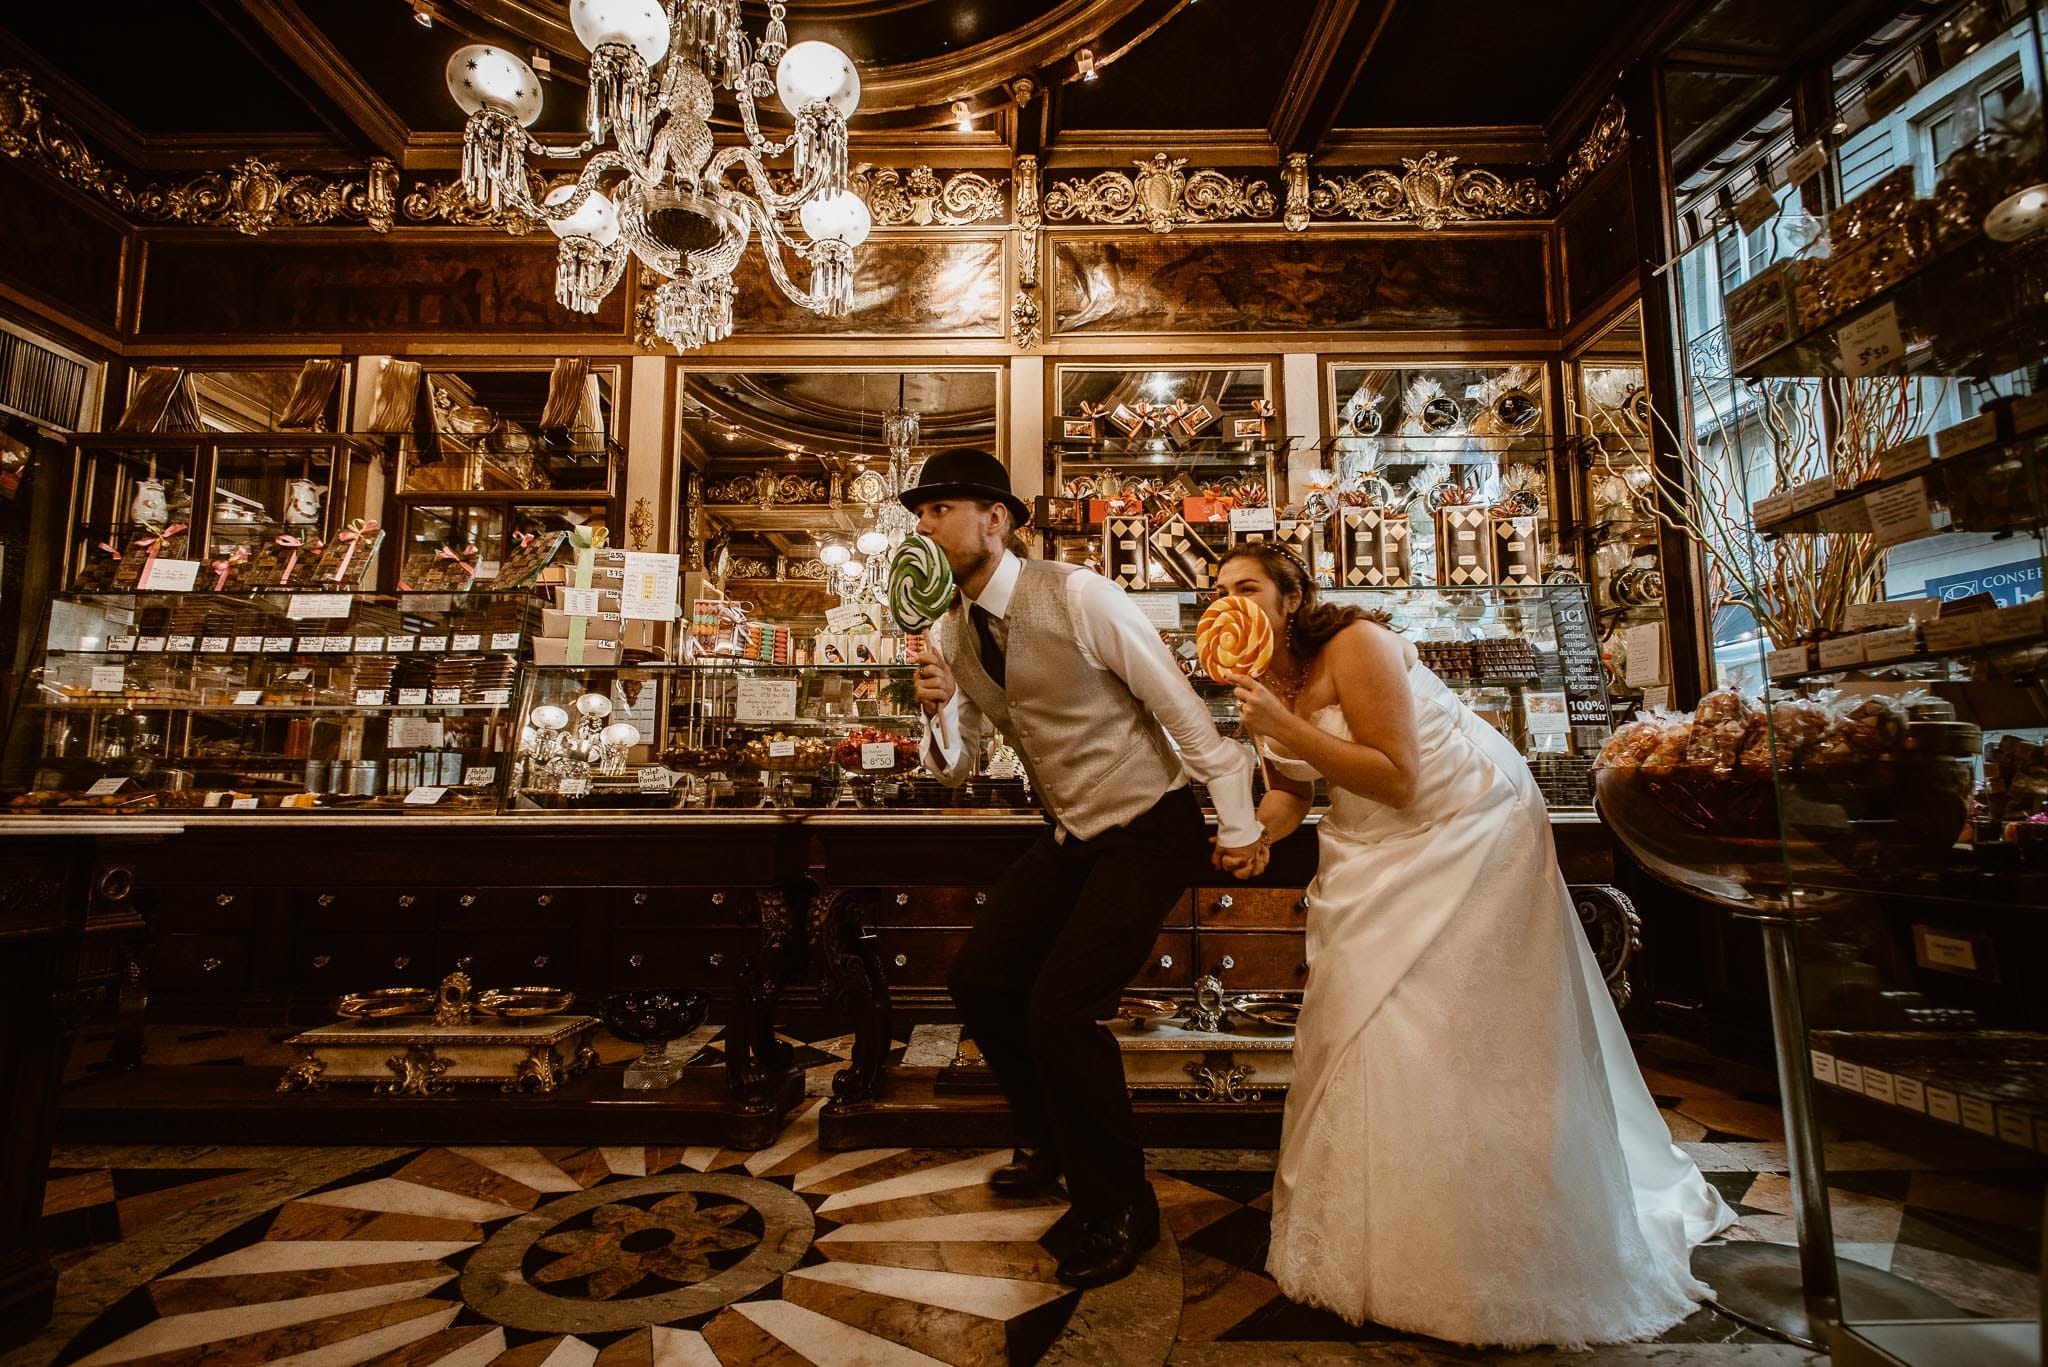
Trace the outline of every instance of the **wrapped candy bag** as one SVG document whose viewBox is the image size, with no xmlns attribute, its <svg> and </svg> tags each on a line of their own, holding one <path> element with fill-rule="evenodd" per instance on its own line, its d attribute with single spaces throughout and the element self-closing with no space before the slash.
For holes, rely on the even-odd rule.
<svg viewBox="0 0 2048 1367">
<path fill-rule="evenodd" d="M 1706 770 L 1715 775 L 1725 776 L 1734 772 L 1744 749 L 1757 729 L 1763 725 L 1763 712 L 1756 703 L 1734 688 L 1721 688 L 1702 697 L 1695 711 L 1684 761 L 1689 768 Z"/>
</svg>

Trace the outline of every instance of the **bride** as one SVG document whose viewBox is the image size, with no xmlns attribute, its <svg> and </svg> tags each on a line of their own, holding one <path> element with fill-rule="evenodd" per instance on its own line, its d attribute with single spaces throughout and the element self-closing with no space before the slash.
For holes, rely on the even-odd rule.
<svg viewBox="0 0 2048 1367">
<path fill-rule="evenodd" d="M 1238 547 L 1220 569 L 1220 591 L 1254 600 L 1280 628 L 1268 686 L 1240 675 L 1235 696 L 1268 764 L 1269 790 L 1259 809 L 1267 843 L 1229 868 L 1244 877 L 1263 870 L 1266 847 L 1301 824 L 1315 774 L 1328 778 L 1332 806 L 1319 825 L 1320 870 L 1309 892 L 1306 983 L 1276 1177 L 1269 1270 L 1287 1296 L 1343 1316 L 1475 1346 L 1572 1346 L 1652 1338 L 1689 1315 L 1711 1290 L 1689 1274 L 1689 1249 L 1736 1218 L 1670 1137 L 1640 1075 L 1559 873 L 1543 801 L 1519 752 L 1458 700 L 1378 614 L 1316 603 L 1307 571 L 1287 550 L 1256 542 Z"/>
</svg>

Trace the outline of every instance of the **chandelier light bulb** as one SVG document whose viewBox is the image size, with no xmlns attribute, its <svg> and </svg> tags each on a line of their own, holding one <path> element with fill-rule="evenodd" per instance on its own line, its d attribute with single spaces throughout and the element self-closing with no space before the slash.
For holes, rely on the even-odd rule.
<svg viewBox="0 0 2048 1367">
<path fill-rule="evenodd" d="M 529 719 L 532 726 L 545 733 L 559 732 L 568 726 L 569 719 L 567 711 L 559 706 L 551 704 L 533 708 Z"/>
<path fill-rule="evenodd" d="M 850 583 L 858 582 L 865 577 L 867 566 L 861 559 L 850 559 L 841 570 L 842 577 Z"/>
<path fill-rule="evenodd" d="M 619 224 L 616 206 L 603 193 L 593 190 L 574 212 L 563 218 L 548 219 L 548 227 L 559 238 L 581 237 L 590 239 L 602 246 L 610 246 L 619 236 Z M 549 192 L 542 203 L 547 206 L 557 206 L 566 202 L 578 190 L 574 184 L 564 184 Z"/>
<path fill-rule="evenodd" d="M 835 568 L 845 565 L 850 558 L 850 551 L 845 545 L 837 542 L 826 542 L 820 547 L 819 558 L 826 566 Z"/>
<path fill-rule="evenodd" d="M 669 40 L 669 21 L 661 6 L 653 0 L 572 0 L 570 7 L 571 25 L 579 41 L 593 54 L 601 44 L 614 43 L 631 47 L 650 65 L 660 61 L 667 49 Z"/>
<path fill-rule="evenodd" d="M 605 694 L 587 693 L 577 698 L 575 704 L 576 711 L 582 716 L 590 718 L 601 718 L 609 715 L 612 710 L 611 700 Z"/>
<path fill-rule="evenodd" d="M 635 724 L 627 722 L 616 722 L 606 726 L 599 735 L 604 744 L 621 748 L 629 748 L 640 743 L 641 733 Z"/>
<path fill-rule="evenodd" d="M 816 40 L 807 40 L 793 45 L 783 56 L 776 69 L 776 87 L 781 104 L 794 117 L 813 104 L 828 104 L 843 117 L 850 117 L 858 105 L 860 93 L 859 75 L 851 60 L 832 44 Z"/>
<path fill-rule="evenodd" d="M 523 125 L 531 125 L 541 112 L 542 102 L 539 79 L 525 61 L 508 50 L 487 44 L 473 44 L 460 48 L 450 57 L 445 74 L 452 97 L 467 114 L 474 114 L 487 109 L 509 115 Z"/>
<path fill-rule="evenodd" d="M 863 555 L 874 556 L 887 550 L 889 546 L 888 538 L 885 533 L 873 528 L 860 533 L 856 544 L 858 549 Z"/>
<path fill-rule="evenodd" d="M 843 242 L 850 248 L 858 248 L 867 238 L 872 226 L 872 218 L 865 203 L 858 194 L 850 190 L 843 190 L 835 194 L 807 201 L 800 209 L 799 218 L 806 233 L 816 242 L 835 241 Z"/>
</svg>

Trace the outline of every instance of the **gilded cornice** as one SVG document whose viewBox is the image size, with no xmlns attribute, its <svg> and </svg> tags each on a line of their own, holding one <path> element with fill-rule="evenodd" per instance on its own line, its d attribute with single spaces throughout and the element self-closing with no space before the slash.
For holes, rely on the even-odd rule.
<svg viewBox="0 0 2048 1367">
<path fill-rule="evenodd" d="M 1138 224 L 1155 233 L 1169 233 L 1179 226 L 1235 219 L 1270 219 L 1279 203 L 1266 181 L 1235 177 L 1210 168 L 1184 172 L 1189 159 L 1159 152 L 1147 161 L 1135 161 L 1136 174 L 1108 170 L 1089 177 L 1058 181 L 1043 195 L 1043 215 L 1048 221 L 1112 225 Z"/>
<path fill-rule="evenodd" d="M 1428 151 L 1419 158 L 1401 158 L 1401 173 L 1377 168 L 1358 175 L 1320 178 L 1306 198 L 1310 219 L 1347 219 L 1375 223 L 1412 223 L 1429 232 L 1452 222 L 1548 215 L 1552 204 L 1548 193 L 1532 176 L 1509 180 L 1489 170 L 1457 167 L 1458 158 Z M 1287 226 L 1300 231 L 1298 196 L 1290 195 L 1290 207 L 1296 211 Z"/>
<path fill-rule="evenodd" d="M 1629 138 L 1623 106 L 1618 97 L 1610 97 L 1597 113 L 1589 130 L 1567 158 L 1565 167 L 1557 183 L 1554 198 L 1560 209 L 1565 202 L 1627 146 Z"/>
</svg>

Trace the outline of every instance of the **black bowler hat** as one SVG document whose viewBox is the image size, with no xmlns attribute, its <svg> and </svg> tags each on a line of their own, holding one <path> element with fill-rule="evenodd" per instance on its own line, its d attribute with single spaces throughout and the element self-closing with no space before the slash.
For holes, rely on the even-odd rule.
<svg viewBox="0 0 2048 1367">
<path fill-rule="evenodd" d="M 925 503 L 940 499 L 980 499 L 1000 502 L 1011 512 L 1014 526 L 1023 527 L 1030 519 L 1029 508 L 1009 490 L 1009 473 L 1001 462 L 987 452 L 969 448 L 958 448 L 934 454 L 924 463 L 918 484 L 900 495 L 901 503 L 915 514 Z"/>
</svg>

